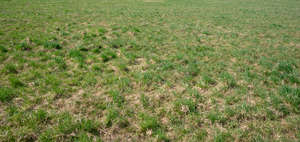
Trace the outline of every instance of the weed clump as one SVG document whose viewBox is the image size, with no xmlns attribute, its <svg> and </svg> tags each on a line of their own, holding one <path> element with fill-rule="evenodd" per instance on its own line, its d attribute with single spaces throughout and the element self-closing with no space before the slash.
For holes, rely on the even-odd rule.
<svg viewBox="0 0 300 142">
<path fill-rule="evenodd" d="M 219 114 L 215 113 L 216 112 L 212 112 L 208 114 L 207 117 L 211 122 L 213 124 L 219 120 L 220 120 L 220 118 Z"/>
<path fill-rule="evenodd" d="M 160 125 L 158 121 L 155 117 L 150 116 L 146 114 L 140 114 L 140 118 L 141 120 L 140 124 L 141 130 L 142 132 L 146 132 L 148 130 L 156 130 L 161 127 L 160 126 Z"/>
<path fill-rule="evenodd" d="M 4 71 L 7 73 L 17 74 L 18 72 L 16 65 L 12 64 L 7 64 L 6 66 L 5 64 Z"/>
<path fill-rule="evenodd" d="M 98 135 L 98 129 L 99 123 L 95 122 L 96 121 L 90 120 L 82 119 L 79 124 L 80 129 L 86 131 L 86 132 L 90 132 L 90 133 Z"/>
<path fill-rule="evenodd" d="M 106 32 L 107 34 L 107 30 L 103 27 L 99 27 L 98 30 L 99 35 L 101 36 L 105 35 Z"/>
<path fill-rule="evenodd" d="M 101 45 L 99 45 L 95 47 L 92 49 L 93 54 L 94 53 L 100 53 L 102 48 L 104 47 Z"/>
<path fill-rule="evenodd" d="M 161 74 L 157 74 L 154 72 L 150 72 L 148 71 L 144 73 L 143 72 L 141 80 L 143 85 L 147 85 L 147 86 L 151 85 L 155 82 L 158 83 L 164 80 L 163 79 L 160 75 Z"/>
<path fill-rule="evenodd" d="M 76 59 L 81 62 L 83 62 L 85 58 L 85 56 L 79 51 L 81 50 L 73 49 L 71 51 L 70 49 L 69 55 L 70 57 Z"/>
<path fill-rule="evenodd" d="M 5 47 L 1 45 L 0 46 L 0 51 L 4 53 L 8 52 L 8 49 Z"/>
<path fill-rule="evenodd" d="M 299 108 L 300 104 L 300 88 L 293 88 L 288 86 L 284 86 L 282 87 L 281 87 L 279 91 L 281 96 L 284 97 L 285 101 L 292 105 L 295 109 L 294 110 L 298 112 L 299 112 L 299 109 L 296 108 Z"/>
<path fill-rule="evenodd" d="M 22 87 L 26 86 L 25 85 L 19 78 L 15 76 L 10 76 L 12 77 L 9 77 L 10 84 L 14 87 L 17 88 Z"/>
<path fill-rule="evenodd" d="M 125 41 L 121 39 L 115 39 L 111 41 L 110 46 L 113 48 L 117 49 L 123 47 L 125 45 Z"/>
<path fill-rule="evenodd" d="M 117 55 L 113 50 L 109 49 L 105 49 L 101 54 L 101 56 L 104 62 L 106 62 L 113 59 L 117 57 Z"/>
<path fill-rule="evenodd" d="M 189 99 L 179 99 L 174 103 L 175 107 L 175 110 L 180 114 L 185 114 L 197 112 L 197 105 L 193 100 Z"/>
<path fill-rule="evenodd" d="M 206 46 L 199 46 L 201 47 L 196 47 L 196 51 L 200 52 L 209 51 L 214 51 L 214 49 L 210 47 Z"/>
<path fill-rule="evenodd" d="M 209 75 L 204 73 L 204 74 L 201 75 L 201 82 L 200 83 L 201 87 L 206 88 L 207 88 L 212 85 L 215 85 L 217 83 L 216 80 L 215 80 Z"/>
<path fill-rule="evenodd" d="M 119 63 L 118 66 L 118 68 L 122 71 L 128 72 L 129 70 L 127 66 L 127 64 L 123 63 Z"/>
<path fill-rule="evenodd" d="M 48 41 L 44 43 L 44 47 L 52 49 L 62 49 L 62 47 L 58 42 L 54 41 Z"/>
<path fill-rule="evenodd" d="M 271 81 L 277 84 L 280 84 L 281 82 L 282 81 L 294 83 L 300 83 L 299 76 L 298 71 L 297 73 L 297 68 L 296 64 L 291 61 L 282 61 L 271 71 L 266 72 L 265 75 L 269 77 L 270 77 Z"/>
<path fill-rule="evenodd" d="M 277 68 L 278 70 L 278 71 L 286 73 L 290 73 L 294 72 L 294 71 L 296 67 L 294 64 L 287 62 L 280 62 Z"/>
<path fill-rule="evenodd" d="M 111 127 L 114 121 L 115 120 L 120 116 L 119 112 L 116 110 L 112 108 L 108 110 L 108 114 L 106 116 L 105 123 L 106 127 Z"/>
<path fill-rule="evenodd" d="M 7 102 L 11 101 L 15 96 L 16 98 L 16 91 L 15 93 L 14 89 L 9 88 L 5 87 L 0 87 L 0 101 L 3 102 Z"/>
<path fill-rule="evenodd" d="M 38 110 L 33 112 L 32 115 L 33 120 L 35 120 L 35 122 L 40 123 L 47 123 L 47 122 L 50 118 L 48 113 L 44 110 L 38 109 Z"/>
<path fill-rule="evenodd" d="M 77 48 L 81 51 L 87 52 L 88 50 L 89 52 L 89 49 L 83 46 L 78 46 Z"/>
<path fill-rule="evenodd" d="M 226 72 L 225 72 L 221 74 L 221 78 L 224 80 L 227 85 L 228 90 L 229 88 L 233 88 L 237 86 L 237 83 L 233 76 Z"/>
<path fill-rule="evenodd" d="M 203 75 L 202 77 L 205 83 L 208 84 L 212 85 L 216 84 L 216 81 L 209 76 L 207 75 Z"/>
<path fill-rule="evenodd" d="M 229 133 L 222 132 L 218 132 L 214 137 L 214 141 L 217 142 L 232 141 L 234 140 L 233 136 Z"/>
<path fill-rule="evenodd" d="M 124 95 L 123 97 L 120 93 L 120 92 L 112 90 L 112 91 L 109 92 L 109 93 L 113 100 L 113 103 L 117 105 L 119 108 L 125 101 Z"/>
<path fill-rule="evenodd" d="M 54 57 L 55 62 L 57 63 L 60 70 L 65 70 L 67 67 L 67 65 L 64 59 L 60 57 L 56 57 L 55 59 Z"/>
<path fill-rule="evenodd" d="M 143 94 L 142 94 L 140 98 L 140 102 L 141 101 L 144 108 L 145 108 L 149 107 L 150 103 L 149 101 L 149 97 L 148 97 Z"/>
<path fill-rule="evenodd" d="M 31 45 L 27 42 L 21 42 L 17 47 L 17 49 L 25 51 L 31 50 L 32 49 Z"/>
<path fill-rule="evenodd" d="M 191 64 L 188 64 L 187 70 L 187 74 L 193 77 L 197 76 L 198 75 L 200 71 L 198 67 L 198 64 L 194 63 L 189 63 Z"/>
<path fill-rule="evenodd" d="M 78 124 L 77 124 L 69 113 L 64 113 L 59 116 L 58 117 L 58 124 L 59 124 L 57 129 L 60 133 L 69 134 L 75 131 L 76 129 L 77 127 L 78 129 Z"/>
</svg>

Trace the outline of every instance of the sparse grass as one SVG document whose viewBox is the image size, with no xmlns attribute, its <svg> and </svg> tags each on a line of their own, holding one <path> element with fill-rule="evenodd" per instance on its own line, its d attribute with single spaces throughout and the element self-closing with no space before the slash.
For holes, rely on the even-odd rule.
<svg viewBox="0 0 300 142">
<path fill-rule="evenodd" d="M 31 0 L 1 0 L 0 5 L 0 135 L 0 141 L 166 141 L 214 141 L 218 142 L 231 141 L 300 141 L 300 135 L 300 28 L 299 9 L 300 1 L 296 0 L 225 0 L 121 0 L 108 1 L 90 0 L 45 0 L 41 1 Z"/>
</svg>

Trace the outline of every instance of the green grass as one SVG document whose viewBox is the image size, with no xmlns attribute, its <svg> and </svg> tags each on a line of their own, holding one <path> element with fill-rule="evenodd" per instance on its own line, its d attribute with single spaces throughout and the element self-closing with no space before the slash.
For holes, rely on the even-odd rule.
<svg viewBox="0 0 300 142">
<path fill-rule="evenodd" d="M 174 141 L 296 141 L 300 140 L 300 13 L 299 0 L 121 0 L 13 0 L 1 0 L 0 5 L 0 136 L 0 141 Z"/>
</svg>

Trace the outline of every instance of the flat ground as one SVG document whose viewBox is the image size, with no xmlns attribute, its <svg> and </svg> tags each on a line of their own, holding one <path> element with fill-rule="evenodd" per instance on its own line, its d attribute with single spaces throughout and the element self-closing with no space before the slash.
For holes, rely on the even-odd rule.
<svg viewBox="0 0 300 142">
<path fill-rule="evenodd" d="M 300 0 L 295 0 L 0 0 L 0 141 L 217 141 L 300 141 Z"/>
</svg>

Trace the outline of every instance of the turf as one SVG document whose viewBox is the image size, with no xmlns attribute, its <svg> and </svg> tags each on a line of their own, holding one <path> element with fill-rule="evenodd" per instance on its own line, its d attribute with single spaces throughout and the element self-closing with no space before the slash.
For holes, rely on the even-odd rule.
<svg viewBox="0 0 300 142">
<path fill-rule="evenodd" d="M 0 141 L 135 141 L 214 141 L 218 142 L 229 141 L 300 141 L 300 0 L 62 0 L 0 0 Z"/>
</svg>

